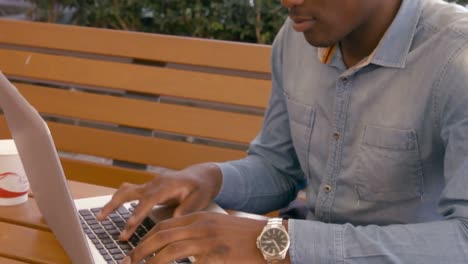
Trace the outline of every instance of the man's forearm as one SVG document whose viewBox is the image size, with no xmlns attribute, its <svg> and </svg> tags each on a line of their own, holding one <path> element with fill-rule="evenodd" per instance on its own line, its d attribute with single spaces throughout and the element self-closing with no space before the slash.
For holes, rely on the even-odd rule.
<svg viewBox="0 0 468 264">
<path fill-rule="evenodd" d="M 289 220 L 289 231 L 292 241 L 290 251 L 291 263 L 295 264 L 304 263 L 323 263 L 390 264 L 422 263 L 429 264 L 437 264 L 441 263 L 462 264 L 468 263 L 468 221 L 461 219 L 427 223 L 404 225 L 392 225 L 383 227 L 374 225 L 362 226 L 327 224 L 313 221 Z"/>
<path fill-rule="evenodd" d="M 286 206 L 289 202 L 295 198 L 297 193 L 302 186 L 298 183 L 301 179 L 296 179 L 281 174 L 262 160 L 260 157 L 251 155 L 242 160 L 219 164 L 223 172 L 223 182 L 220 194 L 216 197 L 216 202 L 225 208 L 260 214 L 266 213 Z"/>
</svg>

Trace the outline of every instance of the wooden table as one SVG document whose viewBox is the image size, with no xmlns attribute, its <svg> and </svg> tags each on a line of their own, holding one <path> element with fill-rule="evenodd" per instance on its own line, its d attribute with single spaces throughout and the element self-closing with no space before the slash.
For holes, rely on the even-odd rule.
<svg viewBox="0 0 468 264">
<path fill-rule="evenodd" d="M 4 207 L 0 206 L 0 264 L 16 264 L 33 263 L 37 264 L 54 263 L 72 263 L 48 227 L 43 220 L 35 201 L 34 197 L 30 196 L 28 201 L 21 205 L 9 207 Z M 69 181 L 69 183 L 72 194 L 75 199 L 110 194 L 114 193 L 115 189 L 92 185 Z M 229 212 L 233 215 L 265 219 L 263 216 L 251 215 L 238 212 Z"/>
</svg>

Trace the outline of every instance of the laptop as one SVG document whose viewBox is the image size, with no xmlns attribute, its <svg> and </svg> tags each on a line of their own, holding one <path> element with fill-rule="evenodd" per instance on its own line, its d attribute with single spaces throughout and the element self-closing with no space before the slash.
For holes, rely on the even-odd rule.
<svg viewBox="0 0 468 264">
<path fill-rule="evenodd" d="M 111 196 L 104 196 L 73 200 L 50 132 L 46 123 L 38 113 L 0 71 L 0 106 L 6 118 L 9 129 L 17 147 L 22 163 L 38 206 L 45 220 L 72 261 L 77 264 L 93 263 L 98 264 L 111 264 L 120 263 L 121 259 L 137 245 L 142 237 L 159 221 L 172 215 L 170 208 L 156 207 L 154 211 L 138 228 L 128 242 L 118 241 L 118 237 L 133 209 L 138 204 L 132 202 L 125 204 L 101 223 L 95 220 L 95 216 L 111 198 Z M 213 202 L 206 210 L 221 213 L 227 213 Z M 192 257 L 174 261 L 174 263 L 192 263 Z"/>
</svg>

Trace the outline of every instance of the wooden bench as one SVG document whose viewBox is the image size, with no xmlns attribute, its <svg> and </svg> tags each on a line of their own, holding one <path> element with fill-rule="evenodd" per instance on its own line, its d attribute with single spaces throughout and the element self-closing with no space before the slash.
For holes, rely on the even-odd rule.
<svg viewBox="0 0 468 264">
<path fill-rule="evenodd" d="M 0 20 L 0 69 L 14 84 L 47 121 L 60 154 L 62 163 L 68 179 L 111 187 L 117 187 L 124 181 L 139 183 L 146 181 L 155 173 L 167 169 L 181 169 L 192 164 L 210 161 L 226 161 L 245 157 L 248 144 L 260 130 L 264 111 L 270 92 L 270 46 L 140 33 L 22 21 Z M 0 115 L 0 138 L 10 137 L 3 115 Z"/>
</svg>

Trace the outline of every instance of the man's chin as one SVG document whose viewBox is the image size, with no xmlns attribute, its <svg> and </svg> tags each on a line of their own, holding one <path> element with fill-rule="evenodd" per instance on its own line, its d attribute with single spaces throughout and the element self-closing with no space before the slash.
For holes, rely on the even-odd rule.
<svg viewBox="0 0 468 264">
<path fill-rule="evenodd" d="M 316 36 L 318 35 L 314 34 L 313 35 L 307 32 L 303 32 L 305 33 L 303 34 L 306 41 L 311 45 L 315 47 L 322 48 L 326 48 L 332 46 L 337 42 L 333 40 L 329 40 L 322 38 Z"/>
</svg>

